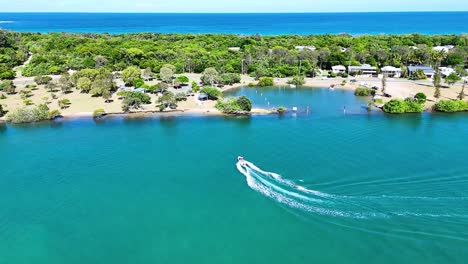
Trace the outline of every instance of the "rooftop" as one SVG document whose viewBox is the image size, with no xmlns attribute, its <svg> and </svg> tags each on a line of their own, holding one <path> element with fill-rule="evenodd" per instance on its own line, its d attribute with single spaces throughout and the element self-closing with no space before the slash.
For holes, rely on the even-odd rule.
<svg viewBox="0 0 468 264">
<path fill-rule="evenodd" d="M 413 72 L 418 70 L 422 70 L 425 74 L 434 74 L 435 72 L 435 70 L 429 66 L 426 66 L 418 65 L 416 66 L 408 66 L 408 70 L 409 72 Z"/>
<path fill-rule="evenodd" d="M 336 65 L 331 67 L 333 68 L 331 69 L 341 69 L 345 70 L 347 68 L 345 66 L 341 65 Z"/>
<path fill-rule="evenodd" d="M 387 72 L 393 72 L 402 71 L 402 69 L 401 68 L 397 68 L 392 66 L 386 66 L 384 67 L 380 70 Z"/>
<path fill-rule="evenodd" d="M 368 69 L 375 70 L 378 68 L 373 66 L 372 66 L 368 64 L 364 64 L 360 66 L 349 66 L 349 69 L 357 69 L 359 70 L 364 69 Z"/>
<path fill-rule="evenodd" d="M 439 46 L 433 47 L 433 50 L 438 51 L 440 51 L 447 52 L 451 50 L 456 46 L 452 45 L 447 45 L 443 46 Z"/>
<path fill-rule="evenodd" d="M 429 66 L 418 65 L 416 66 L 408 66 L 408 70 L 411 71 L 422 70 L 427 71 L 425 70 L 430 71 L 428 70 L 433 71 L 435 70 L 433 69 Z"/>
<path fill-rule="evenodd" d="M 306 49 L 314 51 L 315 49 L 316 51 L 316 47 L 312 45 L 310 46 L 297 46 L 294 48 L 301 51 Z"/>
</svg>

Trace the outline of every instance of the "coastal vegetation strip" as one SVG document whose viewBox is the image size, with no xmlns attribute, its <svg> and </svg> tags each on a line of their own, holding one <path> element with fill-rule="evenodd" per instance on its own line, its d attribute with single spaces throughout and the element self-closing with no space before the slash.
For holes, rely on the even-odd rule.
<svg viewBox="0 0 468 264">
<path fill-rule="evenodd" d="M 0 100 L 4 100 L 1 110 L 1 116 L 9 111 L 11 116 L 18 108 L 32 112 L 42 105 L 68 112 L 77 112 L 74 105 L 83 105 L 82 100 L 95 102 L 78 112 L 101 109 L 105 112 L 118 112 L 153 111 L 146 106 L 162 111 L 171 111 L 185 107 L 189 109 L 216 109 L 228 113 L 244 113 L 246 108 L 236 99 L 223 99 L 222 88 L 244 85 L 265 87 L 279 84 L 294 87 L 308 84 L 307 78 L 340 78 L 338 82 L 330 83 L 330 88 L 352 88 L 357 96 L 381 96 L 385 99 L 373 98 L 386 112 L 420 112 L 425 106 L 412 95 L 388 101 L 385 97 L 391 97 L 386 91 L 396 84 L 387 85 L 387 77 L 406 77 L 412 80 L 422 80 L 430 78 L 435 89 L 433 96 L 437 102 L 441 96 L 442 80 L 450 87 L 466 78 L 466 68 L 468 53 L 468 35 L 427 36 L 415 34 L 409 35 L 353 36 L 348 35 L 284 36 L 191 35 L 171 34 L 127 34 L 123 35 L 54 33 L 50 34 L 22 33 L 0 31 Z M 357 86 L 355 76 L 375 77 L 382 74 L 380 87 L 363 84 Z M 464 101 L 464 85 L 456 99 Z M 443 111 L 454 107 L 433 107 L 437 111 Z M 115 101 L 121 102 L 119 109 L 115 108 Z M 414 64 L 431 66 L 409 66 Z M 103 116 L 99 110 L 96 116 Z"/>
<path fill-rule="evenodd" d="M 462 72 L 466 63 L 468 35 L 429 36 L 416 34 L 406 35 L 354 36 L 344 34 L 338 35 L 324 35 L 302 36 L 291 35 L 277 36 L 264 36 L 256 35 L 248 36 L 219 34 L 215 35 L 169 34 L 152 34 L 148 33 L 116 35 L 102 34 L 77 34 L 59 33 L 43 34 L 0 31 L 0 43 L 2 58 L 0 62 L 0 79 L 13 79 L 15 74 L 12 68 L 22 65 L 32 53 L 31 61 L 22 68 L 22 76 L 32 76 L 64 73 L 68 70 L 80 70 L 88 68 L 105 68 L 111 71 L 122 71 L 131 65 L 143 69 L 149 69 L 158 73 L 165 64 L 171 64 L 173 73 L 182 73 L 186 72 L 201 73 L 206 69 L 212 67 L 223 73 L 244 73 L 259 78 L 264 76 L 275 77 L 285 77 L 300 74 L 313 75 L 316 69 L 331 69 L 334 65 L 357 66 L 368 64 L 375 67 L 390 65 L 401 68 L 410 65 L 434 64 L 439 59 L 437 53 L 446 52 L 440 64 L 456 66 L 458 72 Z M 355 68 L 358 73 L 362 68 Z"/>
</svg>

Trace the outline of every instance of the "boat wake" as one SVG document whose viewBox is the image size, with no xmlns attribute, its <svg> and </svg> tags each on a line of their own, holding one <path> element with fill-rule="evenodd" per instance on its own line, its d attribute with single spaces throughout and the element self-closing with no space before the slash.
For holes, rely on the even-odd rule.
<svg viewBox="0 0 468 264">
<path fill-rule="evenodd" d="M 329 194 L 304 187 L 284 178 L 278 174 L 262 170 L 252 163 L 242 159 L 237 162 L 237 168 L 246 178 L 247 183 L 250 188 L 282 205 L 305 212 L 322 215 L 360 219 L 403 217 L 413 217 L 436 218 L 444 217 L 449 218 L 468 218 L 468 197 L 430 197 L 408 196 L 349 196 Z"/>
</svg>

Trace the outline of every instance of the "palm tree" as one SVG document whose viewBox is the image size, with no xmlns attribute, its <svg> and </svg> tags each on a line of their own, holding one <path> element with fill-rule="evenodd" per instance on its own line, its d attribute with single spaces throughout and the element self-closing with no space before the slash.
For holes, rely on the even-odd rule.
<svg viewBox="0 0 468 264">
<path fill-rule="evenodd" d="M 440 67 L 442 60 L 444 60 L 446 56 L 446 53 L 443 51 L 432 51 L 430 55 L 431 56 L 431 60 L 434 64 L 434 68 L 438 69 Z"/>
<path fill-rule="evenodd" d="M 463 100 L 465 96 L 464 90 L 465 88 L 465 83 L 463 83 L 462 89 L 459 94 L 458 97 L 459 100 Z"/>
<path fill-rule="evenodd" d="M 436 99 L 440 98 L 441 94 L 440 90 L 441 82 L 441 77 L 438 67 L 436 71 L 436 72 L 433 78 L 433 82 L 435 89 L 434 96 Z"/>
<path fill-rule="evenodd" d="M 387 78 L 386 74 L 384 74 L 382 80 L 382 93 L 384 96 L 386 92 L 387 82 Z"/>
</svg>

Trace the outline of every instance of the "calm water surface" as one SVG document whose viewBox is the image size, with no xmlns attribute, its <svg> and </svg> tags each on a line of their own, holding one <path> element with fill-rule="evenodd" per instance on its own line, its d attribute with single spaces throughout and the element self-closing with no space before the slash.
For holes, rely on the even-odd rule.
<svg viewBox="0 0 468 264">
<path fill-rule="evenodd" d="M 2 158 L 0 174 L 0 263 L 188 263 L 329 263 L 466 263 L 468 259 L 468 170 L 466 143 L 468 139 L 468 114 L 445 115 L 435 114 L 392 116 L 361 111 L 362 102 L 346 91 L 310 90 L 287 91 L 279 89 L 262 89 L 262 96 L 253 96 L 255 105 L 263 105 L 265 95 L 273 105 L 311 105 L 312 114 L 257 116 L 249 118 L 200 117 L 108 118 L 97 122 L 85 119 L 19 126 L 0 125 L 0 154 Z M 262 169 L 282 175 L 282 182 L 255 170 L 245 177 L 235 167 L 237 155 L 242 155 Z M 254 95 L 255 89 L 240 89 L 230 93 Z M 341 109 L 344 103 L 353 114 L 344 115 Z M 283 102 L 279 98 L 280 93 L 291 93 Z"/>
</svg>

